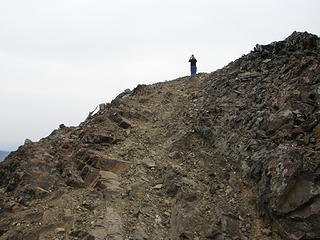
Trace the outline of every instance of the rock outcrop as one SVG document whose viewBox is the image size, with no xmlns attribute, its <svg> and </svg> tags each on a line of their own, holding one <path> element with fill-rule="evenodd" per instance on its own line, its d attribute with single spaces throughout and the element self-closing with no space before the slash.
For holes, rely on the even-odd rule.
<svg viewBox="0 0 320 240">
<path fill-rule="evenodd" d="M 49 136 L 38 141 L 26 144 L 10 154 L 0 165 L 0 239 L 135 239 L 320 239 L 320 65 L 320 41 L 316 35 L 295 32 L 285 40 L 267 45 L 257 45 L 252 52 L 229 64 L 222 69 L 209 74 L 202 73 L 194 76 L 151 85 L 139 85 L 133 90 L 126 90 L 108 104 L 101 104 L 96 114 L 90 114 L 86 120 L 77 127 L 67 127 L 62 125 Z"/>
</svg>

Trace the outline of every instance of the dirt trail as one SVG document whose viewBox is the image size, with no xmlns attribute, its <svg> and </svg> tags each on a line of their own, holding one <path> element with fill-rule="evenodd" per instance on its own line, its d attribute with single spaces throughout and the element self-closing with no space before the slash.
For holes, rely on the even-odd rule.
<svg viewBox="0 0 320 240">
<path fill-rule="evenodd" d="M 208 74 L 201 74 L 191 78 L 183 78 L 167 83 L 161 83 L 141 88 L 139 93 L 131 101 L 126 99 L 126 106 L 119 105 L 122 112 L 130 111 L 138 106 L 142 109 L 137 109 L 141 115 L 147 114 L 146 121 L 131 119 L 132 127 L 128 136 L 119 146 L 115 145 L 108 150 L 117 158 L 131 162 L 128 168 L 120 174 L 121 200 L 115 201 L 112 208 L 117 210 L 122 219 L 124 239 L 144 239 L 143 237 L 150 236 L 154 239 L 177 239 L 182 235 L 189 235 L 189 239 L 196 239 L 215 230 L 214 226 L 220 222 L 226 228 L 232 225 L 238 225 L 239 218 L 246 218 L 247 227 L 258 232 L 262 224 L 256 215 L 255 202 L 250 200 L 255 194 L 243 179 L 229 168 L 227 161 L 221 156 L 209 145 L 197 137 L 188 118 L 192 118 L 198 113 L 193 100 L 199 101 L 198 95 L 207 79 Z M 194 222 L 211 223 L 213 229 L 207 229 L 207 224 L 201 229 L 195 228 Z M 242 204 L 243 213 L 237 212 L 240 204 Z M 138 103 L 143 101 L 143 107 Z M 240 226 L 234 226 L 235 230 Z"/>
</svg>

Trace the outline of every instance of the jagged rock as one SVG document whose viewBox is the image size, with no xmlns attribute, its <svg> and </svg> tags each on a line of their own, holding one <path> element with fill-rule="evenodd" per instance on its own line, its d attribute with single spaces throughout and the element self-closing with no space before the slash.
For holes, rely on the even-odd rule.
<svg viewBox="0 0 320 240">
<path fill-rule="evenodd" d="M 106 104 L 102 103 L 103 104 L 99 104 L 99 111 L 104 111 L 106 108 Z"/>
<path fill-rule="evenodd" d="M 30 144 L 34 143 L 31 141 L 33 140 L 27 139 L 25 139 L 24 143 L 25 145 Z"/>
<path fill-rule="evenodd" d="M 115 193 L 120 192 L 121 188 L 120 187 L 119 179 L 117 175 L 111 172 L 107 171 L 99 171 L 99 173 L 96 181 L 94 185 L 95 188 L 101 192 L 105 194 L 110 194 L 108 195 Z"/>
</svg>

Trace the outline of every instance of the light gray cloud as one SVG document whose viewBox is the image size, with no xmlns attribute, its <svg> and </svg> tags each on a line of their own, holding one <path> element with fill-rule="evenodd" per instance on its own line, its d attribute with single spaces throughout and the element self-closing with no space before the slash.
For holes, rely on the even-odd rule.
<svg viewBox="0 0 320 240">
<path fill-rule="evenodd" d="M 112 1 L 96 0 L 28 0 L 13 0 L 0 2 L 0 80 L 0 107 L 1 111 L 0 130 L 0 149 L 12 149 L 23 142 L 26 137 L 35 141 L 46 136 L 61 123 L 72 125 L 78 125 L 94 107 L 102 102 L 108 102 L 126 88 L 132 88 L 141 83 L 151 83 L 173 79 L 189 74 L 188 56 L 195 54 L 198 60 L 198 70 L 204 72 L 210 72 L 225 65 L 231 61 L 252 50 L 256 43 L 266 44 L 276 40 L 282 40 L 294 31 L 308 31 L 319 35 L 319 2 L 315 0 L 298 1 L 281 0 L 260 1 L 252 0 L 228 0 L 224 1 L 210 0 L 193 1 L 189 0 L 164 0 L 160 1 L 140 0 L 133 1 L 127 0 Z"/>
</svg>

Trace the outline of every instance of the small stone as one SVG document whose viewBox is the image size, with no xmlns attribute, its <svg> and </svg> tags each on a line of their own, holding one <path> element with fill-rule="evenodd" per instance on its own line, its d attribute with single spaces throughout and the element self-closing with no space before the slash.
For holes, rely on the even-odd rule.
<svg viewBox="0 0 320 240">
<path fill-rule="evenodd" d="M 180 153 L 175 151 L 176 152 L 171 152 L 169 155 L 170 158 L 177 159 L 181 157 L 181 154 Z"/>
<path fill-rule="evenodd" d="M 106 104 L 104 103 L 100 104 L 99 105 L 99 110 L 101 111 L 105 110 L 106 106 Z"/>
<path fill-rule="evenodd" d="M 137 218 L 139 216 L 140 212 L 141 211 L 137 208 L 136 208 L 132 210 L 132 213 L 133 217 Z"/>
<path fill-rule="evenodd" d="M 156 166 L 155 161 L 147 157 L 143 159 L 142 162 L 146 167 L 151 168 L 155 167 Z"/>
<path fill-rule="evenodd" d="M 216 192 L 216 188 L 213 184 L 212 186 L 211 184 L 209 192 L 212 194 L 215 194 Z"/>
<path fill-rule="evenodd" d="M 173 183 L 171 184 L 166 188 L 166 192 L 169 197 L 175 197 L 178 192 L 179 188 L 179 186 L 177 184 Z"/>
<path fill-rule="evenodd" d="M 208 171 L 208 176 L 211 177 L 215 177 L 215 175 L 216 175 L 214 170 L 212 169 Z"/>
<path fill-rule="evenodd" d="M 25 139 L 24 143 L 25 145 L 34 143 L 29 139 Z"/>
<path fill-rule="evenodd" d="M 130 121 L 129 120 L 125 120 L 123 118 L 119 125 L 121 128 L 127 129 L 131 127 L 132 125 Z"/>
<path fill-rule="evenodd" d="M 67 231 L 63 228 L 56 228 L 55 231 L 56 234 L 63 233 L 64 233 Z"/>
<path fill-rule="evenodd" d="M 168 217 L 170 217 L 172 215 L 168 212 L 164 212 L 164 215 Z"/>
<path fill-rule="evenodd" d="M 246 230 L 249 231 L 251 230 L 251 225 L 250 224 L 246 224 Z"/>
<path fill-rule="evenodd" d="M 154 186 L 153 189 L 161 189 L 163 186 L 163 184 L 158 184 Z"/>
<path fill-rule="evenodd" d="M 156 215 L 155 222 L 157 224 L 161 223 L 161 221 L 162 221 L 160 216 L 158 215 Z"/>
</svg>

